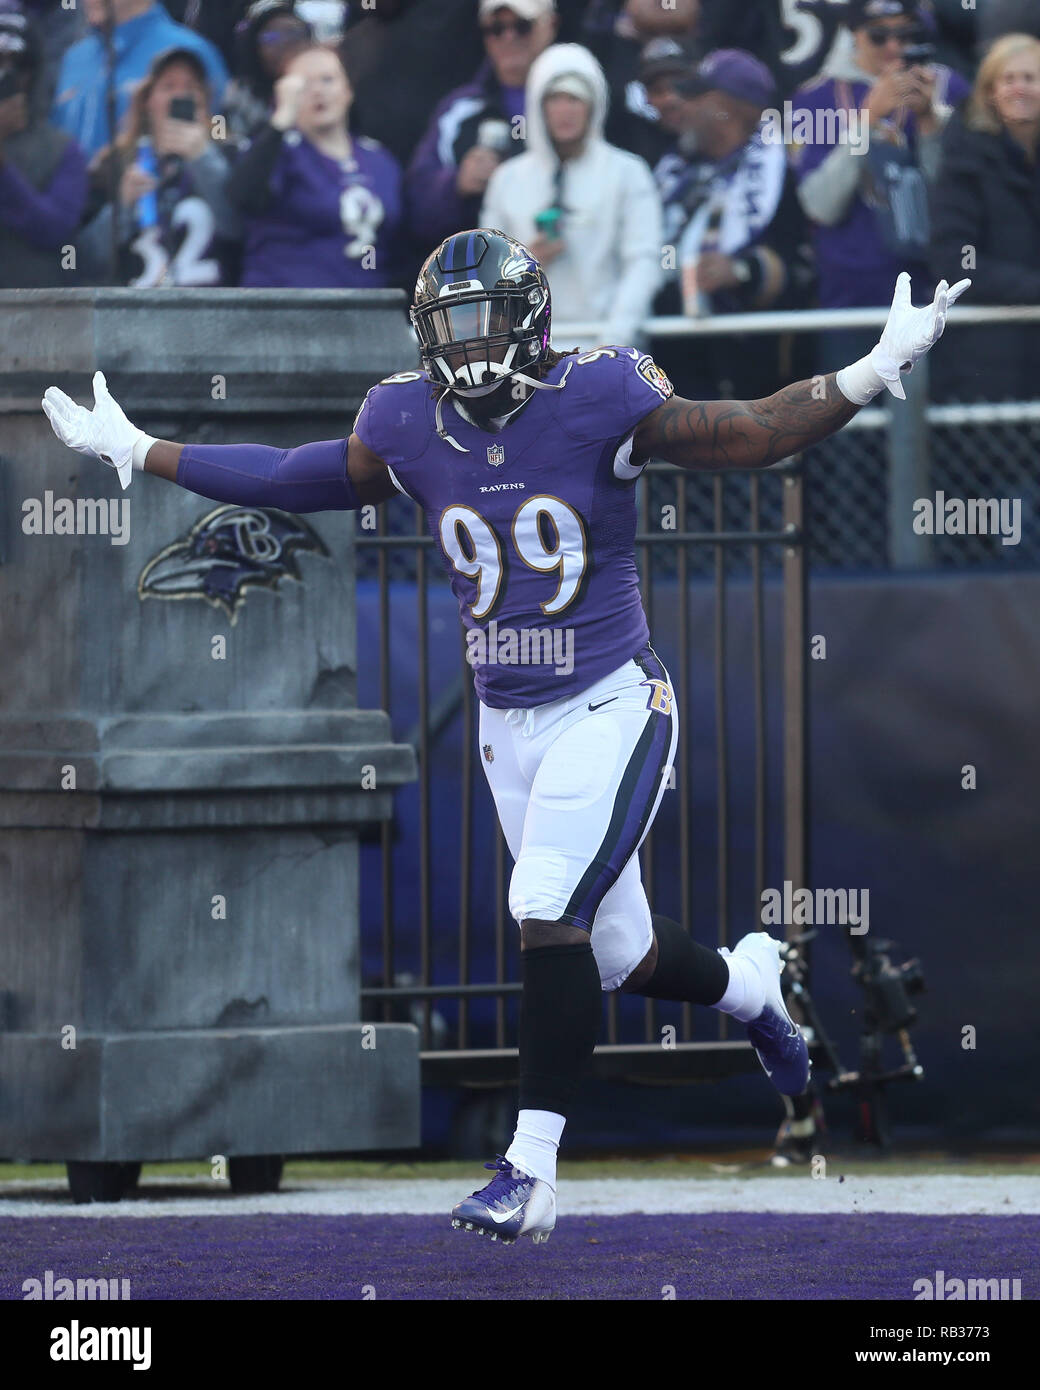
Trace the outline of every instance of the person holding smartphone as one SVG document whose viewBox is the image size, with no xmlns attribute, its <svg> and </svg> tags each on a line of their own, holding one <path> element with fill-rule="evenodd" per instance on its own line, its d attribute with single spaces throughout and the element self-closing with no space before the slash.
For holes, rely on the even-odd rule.
<svg viewBox="0 0 1040 1390">
<path fill-rule="evenodd" d="M 230 170 L 220 142 L 212 140 L 209 87 L 204 66 L 192 50 L 174 49 L 159 56 L 136 94 L 116 145 L 102 152 L 93 165 L 91 213 L 83 238 L 84 249 L 98 273 L 107 265 L 112 241 L 111 218 L 118 218 L 119 261 L 115 278 L 118 283 L 143 288 L 165 285 L 200 286 L 233 283 L 240 223 L 225 193 Z M 114 208 L 109 194 L 113 184 L 119 189 Z"/>
<path fill-rule="evenodd" d="M 846 43 L 838 46 L 817 79 L 793 97 L 793 120 L 811 133 L 792 149 L 800 204 L 810 222 L 819 278 L 819 304 L 826 308 L 883 306 L 893 277 L 906 270 L 913 276 L 927 274 L 929 238 L 927 185 L 938 170 L 941 131 L 952 110 L 968 93 L 968 83 L 954 70 L 932 61 L 930 7 L 921 0 L 850 0 L 845 16 Z M 862 344 L 864 331 L 844 330 L 822 336 L 820 368 Z M 845 118 L 840 125 L 833 119 L 835 111 Z"/>
<path fill-rule="evenodd" d="M 63 249 L 74 235 L 87 197 L 86 159 L 74 140 L 51 125 L 34 117 L 32 96 L 40 71 L 40 54 L 23 14 L 4 14 L 0 16 L 0 288 L 44 287 L 70 283 L 70 272 L 62 265 Z"/>
</svg>

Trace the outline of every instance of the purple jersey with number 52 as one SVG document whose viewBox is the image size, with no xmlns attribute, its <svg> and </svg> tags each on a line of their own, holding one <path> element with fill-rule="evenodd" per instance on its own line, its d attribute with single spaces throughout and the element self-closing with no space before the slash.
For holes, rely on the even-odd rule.
<svg viewBox="0 0 1040 1390">
<path fill-rule="evenodd" d="M 630 462 L 632 434 L 639 422 L 672 394 L 671 383 L 650 357 L 630 347 L 607 347 L 561 359 L 542 379 L 556 390 L 541 390 L 496 433 L 477 426 L 452 396 L 441 406 L 444 439 L 436 433 L 436 391 L 425 373 L 400 372 L 370 390 L 353 427 L 363 443 L 387 463 L 397 488 L 420 505 L 446 565 L 466 630 L 467 658 L 473 666 L 477 695 L 487 706 L 504 709 L 533 707 L 577 694 L 637 654 L 649 640 L 634 555 L 636 516 L 635 480 L 642 470 Z"/>
</svg>

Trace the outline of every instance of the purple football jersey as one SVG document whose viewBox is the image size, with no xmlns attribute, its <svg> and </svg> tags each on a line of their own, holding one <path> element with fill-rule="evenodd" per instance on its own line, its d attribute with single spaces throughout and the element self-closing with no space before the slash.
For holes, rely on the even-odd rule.
<svg viewBox="0 0 1040 1390">
<path fill-rule="evenodd" d="M 245 287 L 376 288 L 392 285 L 399 271 L 402 218 L 402 173 L 393 155 L 375 142 L 359 136 L 353 140 L 353 157 L 341 163 L 322 153 L 296 130 L 287 134 L 270 182 L 275 199 L 266 213 L 247 220 L 241 284 Z"/>
<path fill-rule="evenodd" d="M 376 385 L 368 394 L 353 427 L 361 441 L 387 463 L 397 488 L 422 506 L 458 600 L 478 696 L 489 708 L 531 708 L 578 693 L 634 656 L 649 640 L 634 554 L 637 513 L 634 481 L 643 470 L 630 462 L 634 427 L 673 393 L 670 382 L 649 356 L 629 347 L 608 347 L 563 358 L 543 379 L 560 390 L 536 390 L 527 404 L 495 432 L 478 427 L 455 396 L 442 400 L 443 439 L 436 431 L 436 391 L 425 372 L 402 372 Z"/>
</svg>

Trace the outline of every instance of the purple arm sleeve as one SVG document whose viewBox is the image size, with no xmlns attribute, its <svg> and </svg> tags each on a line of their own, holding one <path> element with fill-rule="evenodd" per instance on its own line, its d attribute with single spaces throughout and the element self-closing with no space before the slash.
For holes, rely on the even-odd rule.
<svg viewBox="0 0 1040 1390">
<path fill-rule="evenodd" d="M 177 483 L 186 489 L 218 501 L 257 506 L 274 506 L 297 513 L 331 510 L 356 510 L 362 505 L 347 473 L 347 440 L 343 439 L 308 443 L 288 450 L 253 444 L 227 445 L 188 445 L 182 451 L 178 465 Z"/>
</svg>

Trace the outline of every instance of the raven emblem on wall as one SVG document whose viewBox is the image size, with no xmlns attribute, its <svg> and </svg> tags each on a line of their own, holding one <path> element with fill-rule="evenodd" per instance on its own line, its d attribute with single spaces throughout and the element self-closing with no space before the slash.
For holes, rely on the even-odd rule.
<svg viewBox="0 0 1040 1390">
<path fill-rule="evenodd" d="M 259 586 L 274 590 L 284 578 L 302 581 L 294 554 L 303 550 L 328 557 L 328 549 L 312 527 L 298 516 L 279 509 L 223 505 L 194 524 L 185 538 L 166 547 L 145 566 L 138 580 L 138 597 L 171 599 L 200 598 L 223 610 L 234 624 L 249 587 Z"/>
</svg>

